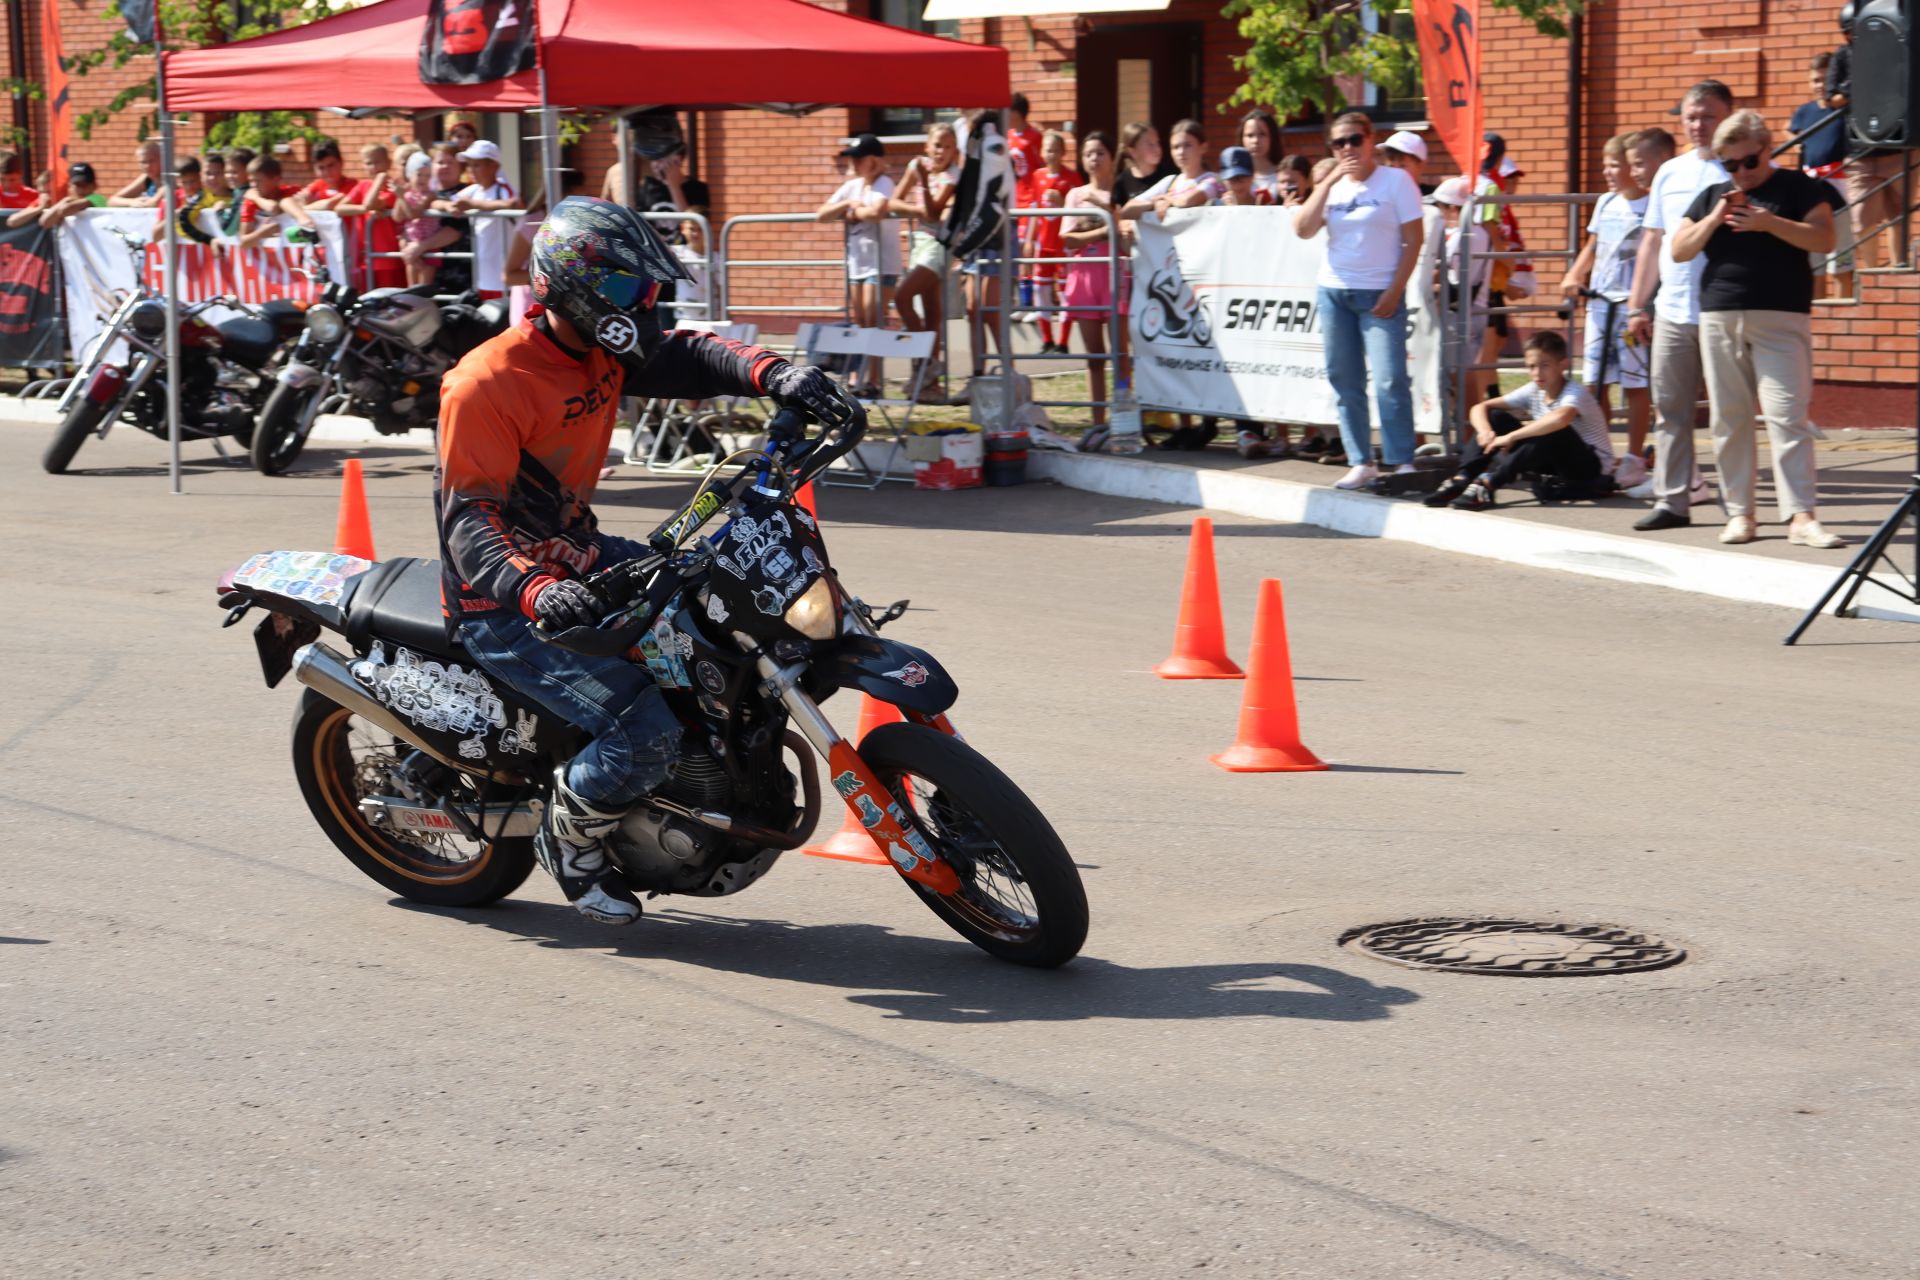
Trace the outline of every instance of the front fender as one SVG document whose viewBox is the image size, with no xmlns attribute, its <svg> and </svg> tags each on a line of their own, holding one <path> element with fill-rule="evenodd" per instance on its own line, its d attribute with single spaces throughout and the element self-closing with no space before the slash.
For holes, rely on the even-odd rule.
<svg viewBox="0 0 1920 1280">
<path fill-rule="evenodd" d="M 878 700 L 911 711 L 933 716 L 950 708 L 957 699 L 957 685 L 941 666 L 923 650 L 895 641 L 863 635 L 843 636 L 831 658 L 830 674 L 838 687 L 858 689 Z"/>
<path fill-rule="evenodd" d="M 277 377 L 278 383 L 299 389 L 304 389 L 319 386 L 324 379 L 323 373 L 318 369 L 302 363 L 290 362 L 281 369 Z"/>
</svg>

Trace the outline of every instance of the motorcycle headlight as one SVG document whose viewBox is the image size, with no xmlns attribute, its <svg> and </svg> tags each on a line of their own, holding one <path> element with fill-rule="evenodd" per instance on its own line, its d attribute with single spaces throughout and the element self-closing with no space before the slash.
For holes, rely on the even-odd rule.
<svg viewBox="0 0 1920 1280">
<path fill-rule="evenodd" d="M 337 309 L 325 303 L 317 303 L 308 308 L 305 314 L 305 323 L 310 334 L 320 343 L 329 344 L 336 342 L 345 331 L 345 320 Z"/>
<path fill-rule="evenodd" d="M 820 641 L 832 639 L 838 632 L 837 608 L 832 587 L 827 577 L 823 576 L 818 579 L 789 606 L 782 619 L 786 625 L 811 640 Z"/>
</svg>

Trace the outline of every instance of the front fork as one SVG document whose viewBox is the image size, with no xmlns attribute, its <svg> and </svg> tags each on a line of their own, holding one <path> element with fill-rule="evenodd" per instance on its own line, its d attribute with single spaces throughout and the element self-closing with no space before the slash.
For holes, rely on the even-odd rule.
<svg viewBox="0 0 1920 1280">
<path fill-rule="evenodd" d="M 794 725 L 828 763 L 832 786 L 900 875 L 916 881 L 946 897 L 960 889 L 958 876 L 951 864 L 940 858 L 910 822 L 902 805 L 871 770 L 853 744 L 838 734 L 815 701 L 797 685 L 804 666 L 781 668 L 762 650 L 755 657 L 760 674 L 785 706 Z M 914 719 L 949 733 L 953 731 L 943 715 Z M 752 645 L 743 635 L 743 644 Z"/>
</svg>

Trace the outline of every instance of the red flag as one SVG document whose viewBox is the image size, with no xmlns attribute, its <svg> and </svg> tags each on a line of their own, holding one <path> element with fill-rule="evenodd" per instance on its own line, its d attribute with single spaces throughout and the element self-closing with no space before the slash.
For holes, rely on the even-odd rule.
<svg viewBox="0 0 1920 1280">
<path fill-rule="evenodd" d="M 1483 130 L 1480 85 L 1479 0 L 1413 0 L 1428 114 L 1433 126 L 1463 172 L 1471 176 L 1476 170 Z"/>
<path fill-rule="evenodd" d="M 42 6 L 42 37 L 46 65 L 44 85 L 48 107 L 52 199 L 64 198 L 68 193 L 69 148 L 72 116 L 69 89 L 59 23 L 57 0 L 47 0 Z"/>
</svg>

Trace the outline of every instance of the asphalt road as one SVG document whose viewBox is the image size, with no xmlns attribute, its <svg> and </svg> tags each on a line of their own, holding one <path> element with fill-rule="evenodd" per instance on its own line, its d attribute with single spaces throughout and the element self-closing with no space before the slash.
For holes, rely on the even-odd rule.
<svg viewBox="0 0 1920 1280">
<path fill-rule="evenodd" d="M 247 635 L 218 629 L 211 583 L 252 551 L 330 543 L 340 453 L 321 450 L 291 479 L 196 468 L 185 499 L 167 495 L 158 444 L 121 431 L 57 480 L 37 469 L 46 428 L 1 427 L 0 652 L 0 1272 L 37 1277 L 1227 1276 L 1455 1280 L 1550 1277 L 1887 1277 L 1920 1275 L 1915 1071 L 1917 632 L 1888 623 L 1821 621 L 1803 649 L 1781 649 L 1786 613 L 1228 518 L 1218 544 L 1232 645 L 1243 655 L 1257 580 L 1284 579 L 1306 741 L 1338 768 L 1322 775 L 1227 776 L 1205 760 L 1231 740 L 1239 686 L 1151 679 L 1172 630 L 1188 513 L 1043 487 L 946 495 L 829 491 L 822 504 L 835 562 L 869 599 L 913 598 L 895 634 L 932 649 L 960 679 L 959 726 L 1036 797 L 1084 866 L 1094 926 L 1083 958 L 1057 974 L 999 965 L 947 932 L 887 871 L 794 857 L 738 898 L 663 902 L 625 934 L 577 919 L 543 881 L 498 910 L 442 913 L 405 907 L 353 870 L 309 821 L 286 757 L 293 693 L 263 689 Z M 1690 961 L 1655 974 L 1551 981 L 1414 973 L 1339 949 L 1341 931 L 1366 922 L 1460 912 L 1630 924 L 1686 945 Z M 365 449 L 380 551 L 432 553 L 423 458 Z M 625 476 L 608 483 L 604 511 L 615 529 L 645 528 L 686 485 Z"/>
</svg>

